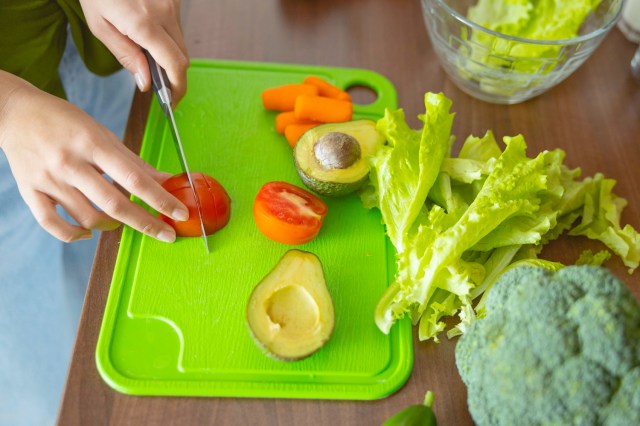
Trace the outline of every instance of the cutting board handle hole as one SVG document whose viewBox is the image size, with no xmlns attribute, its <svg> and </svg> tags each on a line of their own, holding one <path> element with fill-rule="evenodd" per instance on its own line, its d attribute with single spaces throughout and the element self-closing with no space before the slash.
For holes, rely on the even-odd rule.
<svg viewBox="0 0 640 426">
<path fill-rule="evenodd" d="M 360 84 L 356 84 L 351 86 L 350 86 L 345 89 L 351 96 L 354 103 L 362 105 L 366 105 L 373 104 L 378 98 L 378 94 L 376 90 L 368 86 Z"/>
</svg>

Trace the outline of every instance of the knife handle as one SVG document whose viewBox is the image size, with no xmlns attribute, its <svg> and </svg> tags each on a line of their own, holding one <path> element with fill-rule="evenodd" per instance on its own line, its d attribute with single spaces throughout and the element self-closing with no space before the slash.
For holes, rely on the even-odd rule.
<svg viewBox="0 0 640 426">
<path fill-rule="evenodd" d="M 168 110 L 171 110 L 171 91 L 169 85 L 169 80 L 165 70 L 160 66 L 146 49 L 142 49 L 148 61 L 152 82 L 153 89 L 166 115 Z"/>
</svg>

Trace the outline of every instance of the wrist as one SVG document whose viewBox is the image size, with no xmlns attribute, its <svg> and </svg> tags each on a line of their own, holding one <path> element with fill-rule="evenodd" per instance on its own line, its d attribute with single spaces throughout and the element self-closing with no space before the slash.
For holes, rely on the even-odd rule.
<svg viewBox="0 0 640 426">
<path fill-rule="evenodd" d="M 30 83 L 12 74 L 2 70 L 0 70 L 0 149 L 3 149 L 5 129 L 8 127 L 10 120 L 10 112 L 14 109 L 17 99 L 27 90 L 35 88 Z"/>
</svg>

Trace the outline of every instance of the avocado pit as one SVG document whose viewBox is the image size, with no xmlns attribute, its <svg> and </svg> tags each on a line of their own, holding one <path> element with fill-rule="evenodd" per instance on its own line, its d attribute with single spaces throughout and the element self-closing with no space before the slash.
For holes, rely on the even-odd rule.
<svg viewBox="0 0 640 426">
<path fill-rule="evenodd" d="M 354 137 L 345 133 L 339 132 L 332 132 L 321 135 L 314 145 L 314 154 L 319 164 L 326 169 L 345 169 L 353 165 L 357 160 L 361 158 L 361 150 L 360 145 Z"/>
</svg>

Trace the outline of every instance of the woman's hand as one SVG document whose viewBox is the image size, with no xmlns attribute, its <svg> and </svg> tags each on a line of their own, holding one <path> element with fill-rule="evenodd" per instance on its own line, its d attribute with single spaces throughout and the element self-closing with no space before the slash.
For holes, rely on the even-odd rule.
<svg viewBox="0 0 640 426">
<path fill-rule="evenodd" d="M 166 70 L 171 86 L 174 107 L 186 92 L 186 76 L 189 60 L 180 24 L 180 0 L 80 0 L 89 27 L 95 36 L 102 41 L 124 67 L 132 73 L 140 90 L 147 91 L 151 81 L 148 63 L 140 47 L 149 51 L 158 64 Z"/>
<path fill-rule="evenodd" d="M 28 83 L 8 73 L 0 71 L 0 146 L 6 155 L 22 196 L 40 225 L 55 237 L 66 242 L 89 238 L 92 230 L 113 230 L 122 222 L 137 230 L 162 241 L 171 242 L 177 237 L 173 228 L 132 201 L 101 175 L 106 174 L 125 189 L 141 199 L 154 209 L 178 220 L 185 220 L 189 217 L 186 207 L 161 187 L 160 183 L 170 175 L 156 170 L 126 148 L 115 135 L 79 108 L 66 101 L 41 91 Z M 59 203 L 80 226 L 72 225 L 58 216 L 56 207 Z"/>
</svg>

